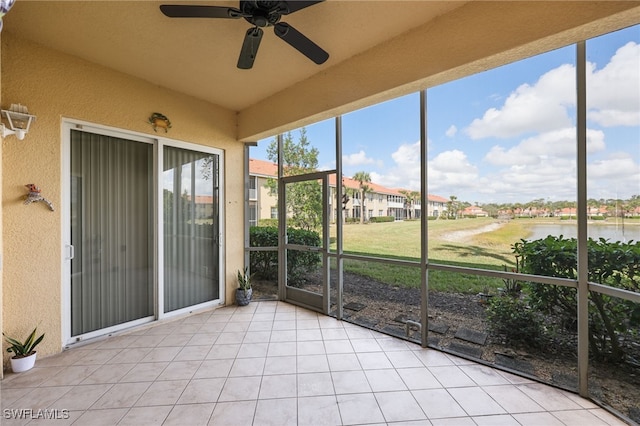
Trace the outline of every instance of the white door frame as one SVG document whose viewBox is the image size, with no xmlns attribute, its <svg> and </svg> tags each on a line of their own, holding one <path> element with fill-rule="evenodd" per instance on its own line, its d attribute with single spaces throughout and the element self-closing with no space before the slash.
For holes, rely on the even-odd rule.
<svg viewBox="0 0 640 426">
<path fill-rule="evenodd" d="M 61 334 L 63 347 L 97 337 L 107 335 L 150 322 L 220 305 L 225 304 L 225 290 L 224 279 L 225 275 L 224 224 L 224 151 L 220 149 L 145 134 L 73 119 L 63 118 L 61 128 L 61 232 L 62 238 L 61 267 Z M 77 336 L 71 336 L 71 260 L 74 254 L 71 239 L 70 215 L 71 193 L 70 134 L 73 129 L 140 142 L 153 144 L 153 186 L 155 193 L 153 211 L 153 217 L 155 234 L 153 243 L 154 259 L 154 314 L 150 316 Z M 163 260 L 164 255 L 161 245 L 163 241 L 162 187 L 161 182 L 162 172 L 163 149 L 164 145 L 219 155 L 219 198 L 218 202 L 219 216 L 218 230 L 219 234 L 219 299 L 177 310 L 168 313 L 164 313 Z"/>
</svg>

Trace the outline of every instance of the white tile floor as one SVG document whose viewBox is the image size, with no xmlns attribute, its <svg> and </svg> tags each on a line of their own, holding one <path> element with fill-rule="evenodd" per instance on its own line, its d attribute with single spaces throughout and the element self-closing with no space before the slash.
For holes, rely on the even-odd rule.
<svg viewBox="0 0 640 426">
<path fill-rule="evenodd" d="M 401 425 L 615 425 L 624 423 L 594 404 L 573 394 L 397 339 L 281 302 L 254 302 L 245 307 L 227 307 L 152 326 L 71 349 L 61 354 L 38 360 L 36 368 L 26 373 L 7 375 L 1 383 L 2 425 L 12 425 L 52 423 L 56 425 L 335 425 L 350 424 Z M 47 420 L 46 416 L 57 416 L 58 420 Z"/>
</svg>

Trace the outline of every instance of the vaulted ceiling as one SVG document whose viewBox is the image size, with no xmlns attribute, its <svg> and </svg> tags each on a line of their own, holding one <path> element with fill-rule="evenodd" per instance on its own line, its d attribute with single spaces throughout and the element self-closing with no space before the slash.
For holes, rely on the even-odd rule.
<svg viewBox="0 0 640 426">
<path fill-rule="evenodd" d="M 328 0 L 287 15 L 283 19 L 323 48 L 331 56 L 323 65 L 316 65 L 266 28 L 253 68 L 249 70 L 237 69 L 236 64 L 245 33 L 251 25 L 243 19 L 167 18 L 159 9 L 160 4 L 190 4 L 240 7 L 237 1 L 18 1 L 4 19 L 4 30 L 49 47 L 145 80 L 162 87 L 196 97 L 238 112 L 238 140 L 252 140 L 451 80 L 640 22 L 640 1 L 554 1 L 363 1 Z"/>
</svg>

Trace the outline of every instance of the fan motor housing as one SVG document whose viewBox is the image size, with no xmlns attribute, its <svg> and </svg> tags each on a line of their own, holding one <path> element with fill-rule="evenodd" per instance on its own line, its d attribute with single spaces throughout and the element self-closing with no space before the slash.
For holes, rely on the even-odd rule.
<svg viewBox="0 0 640 426">
<path fill-rule="evenodd" d="M 244 13 L 242 14 L 251 15 L 244 18 L 251 24 L 262 28 L 272 26 L 279 22 L 281 18 L 281 10 L 283 10 L 283 2 L 279 1 L 244 0 L 240 0 L 240 10 Z M 285 5 L 284 10 L 287 10 Z"/>
</svg>

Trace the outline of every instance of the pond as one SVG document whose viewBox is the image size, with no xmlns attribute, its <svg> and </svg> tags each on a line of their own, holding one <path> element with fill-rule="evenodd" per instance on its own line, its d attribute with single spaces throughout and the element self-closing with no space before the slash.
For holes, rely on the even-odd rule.
<svg viewBox="0 0 640 426">
<path fill-rule="evenodd" d="M 625 223 L 624 227 L 621 223 L 615 224 L 599 224 L 588 224 L 588 236 L 594 239 L 605 238 L 612 242 L 619 241 L 621 242 L 640 241 L 640 226 L 636 223 L 630 225 Z M 574 222 L 570 224 L 537 224 L 530 227 L 531 234 L 525 239 L 530 240 L 535 240 L 544 238 L 549 235 L 557 236 L 561 235 L 567 238 L 576 238 L 577 234 L 577 226 Z"/>
</svg>

